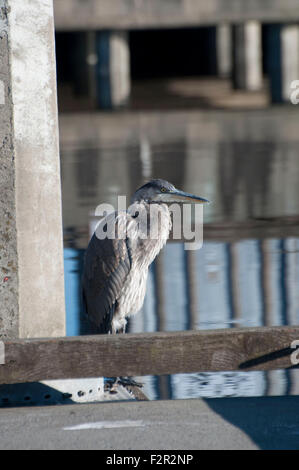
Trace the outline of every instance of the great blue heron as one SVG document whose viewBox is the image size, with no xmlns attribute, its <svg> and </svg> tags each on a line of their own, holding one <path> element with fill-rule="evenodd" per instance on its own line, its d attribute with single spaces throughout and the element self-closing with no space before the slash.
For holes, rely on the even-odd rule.
<svg viewBox="0 0 299 470">
<path fill-rule="evenodd" d="M 206 199 L 178 190 L 170 183 L 161 179 L 155 179 L 145 184 L 136 191 L 133 197 L 128 211 L 116 212 L 108 215 L 99 223 L 99 230 L 108 236 L 100 237 L 96 230 L 87 248 L 82 282 L 83 288 L 83 300 L 88 318 L 95 333 L 115 333 L 119 331 L 125 332 L 126 318 L 138 312 L 142 307 L 144 300 L 149 266 L 153 261 L 167 241 L 171 228 L 171 215 L 168 204 L 179 202 L 203 203 L 208 202 Z M 114 237 L 110 236 L 111 226 L 115 228 Z"/>
</svg>

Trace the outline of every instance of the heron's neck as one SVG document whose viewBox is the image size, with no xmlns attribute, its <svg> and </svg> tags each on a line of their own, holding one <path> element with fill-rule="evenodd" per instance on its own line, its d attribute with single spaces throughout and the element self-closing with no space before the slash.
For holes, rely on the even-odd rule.
<svg viewBox="0 0 299 470">
<path fill-rule="evenodd" d="M 132 217 L 139 221 L 139 230 L 143 231 L 143 235 L 146 233 L 147 237 L 154 238 L 161 240 L 163 243 L 167 241 L 171 227 L 171 214 L 167 204 L 159 203 L 149 203 L 143 200 L 136 202 L 130 206 L 129 211 Z"/>
</svg>

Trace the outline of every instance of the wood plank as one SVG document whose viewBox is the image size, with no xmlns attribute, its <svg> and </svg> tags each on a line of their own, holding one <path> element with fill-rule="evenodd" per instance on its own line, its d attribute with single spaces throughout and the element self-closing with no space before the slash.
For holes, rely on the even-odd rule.
<svg viewBox="0 0 299 470">
<path fill-rule="evenodd" d="M 154 375 L 206 371 L 251 370 L 264 370 L 293 367 L 289 356 L 296 350 L 291 348 L 291 341 L 299 339 L 299 326 L 267 327 L 177 332 L 164 332 L 136 334 L 88 336 L 47 339 L 29 339 L 4 342 L 5 346 L 5 364 L 0 366 L 0 383 L 12 383 L 76 377 Z"/>
<path fill-rule="evenodd" d="M 134 2 L 130 0 L 54 0 L 55 22 L 57 30 L 99 29 L 103 28 L 120 29 L 130 29 L 196 26 L 214 24 L 221 22 L 242 22 L 253 19 L 265 22 L 278 22 L 296 21 L 299 17 L 298 0 L 271 0 L 271 7 L 263 0 L 212 0 L 208 2 L 201 0 L 178 0 L 172 1 L 150 0 L 143 2 Z"/>
</svg>

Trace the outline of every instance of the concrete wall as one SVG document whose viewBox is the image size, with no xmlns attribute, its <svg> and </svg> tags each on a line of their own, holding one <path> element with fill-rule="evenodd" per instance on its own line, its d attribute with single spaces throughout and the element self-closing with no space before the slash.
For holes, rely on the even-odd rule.
<svg viewBox="0 0 299 470">
<path fill-rule="evenodd" d="M 61 201 L 56 88 L 56 77 L 54 47 L 53 0 L 0 0 L 0 77 L 4 91 L 4 99 L 0 106 L 0 144 L 1 158 L 0 181 L 1 198 L 0 203 L 0 220 L 1 224 L 0 237 L 0 274 L 0 337 L 34 337 L 63 335 L 65 331 L 65 317 L 63 271 Z"/>
<path fill-rule="evenodd" d="M 55 22 L 57 30 L 94 29 L 108 28 L 117 29 L 168 27 L 196 26 L 207 24 L 216 24 L 220 22 L 240 22 L 253 19 L 261 21 L 295 21 L 299 19 L 298 0 L 273 0 L 269 3 L 262 0 L 208 0 L 155 0 L 138 1 L 126 0 L 54 0 L 55 14 Z"/>
</svg>

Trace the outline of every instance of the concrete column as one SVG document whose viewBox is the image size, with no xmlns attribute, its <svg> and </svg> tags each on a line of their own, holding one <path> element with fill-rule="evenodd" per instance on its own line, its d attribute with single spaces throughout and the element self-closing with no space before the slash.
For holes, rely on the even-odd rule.
<svg viewBox="0 0 299 470">
<path fill-rule="evenodd" d="M 56 79 L 54 48 L 53 8 L 52 0 L 0 0 L 0 75 L 2 94 L 0 105 L 0 152 L 1 156 L 0 179 L 0 328 L 0 338 L 60 336 L 65 334 L 65 317 L 64 294 L 60 172 L 58 142 Z"/>
<path fill-rule="evenodd" d="M 261 26 L 259 22 L 251 20 L 243 24 L 233 25 L 233 44 L 232 48 L 233 52 L 233 85 L 235 89 L 240 89 L 252 91 L 259 90 L 262 86 L 262 55 L 261 32 Z"/>
<path fill-rule="evenodd" d="M 274 25 L 269 28 L 268 35 L 269 35 L 267 52 L 268 58 L 268 69 L 270 82 L 272 102 L 290 102 L 291 94 L 293 90 L 291 86 L 292 82 L 299 79 L 299 27 L 296 23 L 289 25 Z"/>
<path fill-rule="evenodd" d="M 217 59 L 217 72 L 219 77 L 224 78 L 230 77 L 232 69 L 232 55 L 231 51 L 232 45 L 232 36 L 231 25 L 224 23 L 217 26 L 216 37 Z"/>
<path fill-rule="evenodd" d="M 292 25 L 283 25 L 281 32 L 281 40 L 282 46 L 281 51 L 282 55 L 281 59 L 282 63 L 282 96 L 284 101 L 290 101 L 290 95 L 292 91 L 291 86 L 292 82 L 299 79 L 299 26 L 296 24 Z"/>
<path fill-rule="evenodd" d="M 108 109 L 122 106 L 127 103 L 130 93 L 130 59 L 128 39 L 128 33 L 125 31 L 102 31 L 97 33 L 96 40 L 96 47 L 98 59 L 97 65 L 98 107 Z"/>
<path fill-rule="evenodd" d="M 269 76 L 271 94 L 272 102 L 276 103 L 285 102 L 290 102 L 290 96 L 293 90 L 291 87 L 292 82 L 299 79 L 299 27 L 297 24 L 291 25 L 286 25 L 277 24 L 273 25 L 268 25 L 266 32 L 266 46 L 267 68 Z"/>
</svg>

